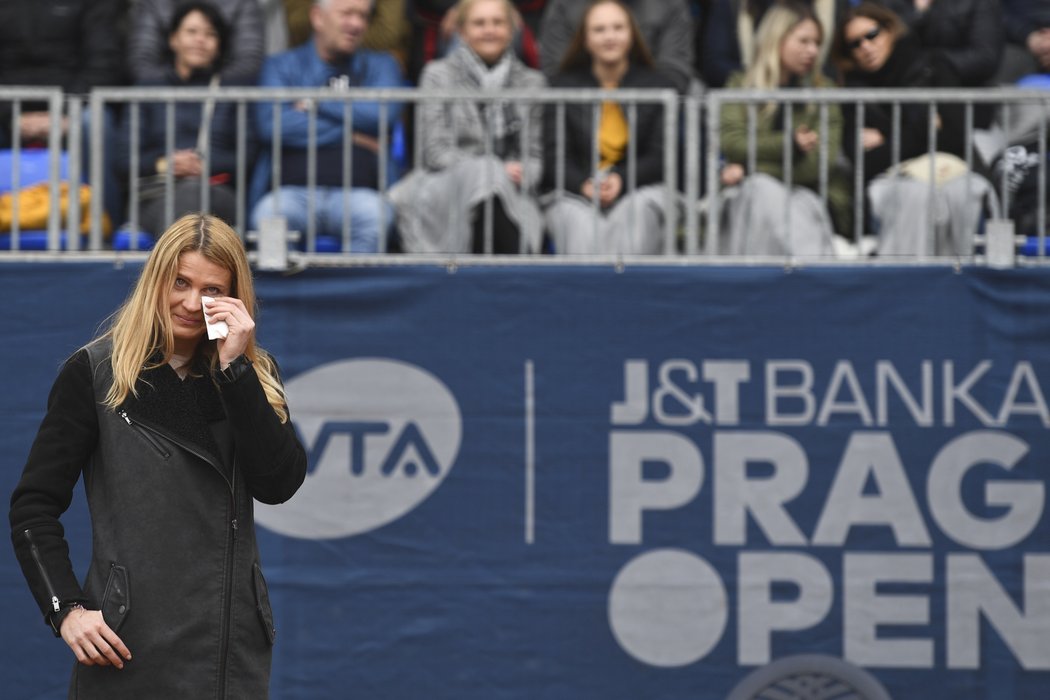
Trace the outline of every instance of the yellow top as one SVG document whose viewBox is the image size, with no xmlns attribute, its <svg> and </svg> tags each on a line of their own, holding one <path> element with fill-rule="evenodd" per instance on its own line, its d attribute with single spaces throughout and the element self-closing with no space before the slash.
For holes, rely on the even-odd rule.
<svg viewBox="0 0 1050 700">
<path fill-rule="evenodd" d="M 604 102 L 602 106 L 601 122 L 599 129 L 599 147 L 600 169 L 606 169 L 623 160 L 628 146 L 629 131 L 627 122 L 620 106 L 614 102 Z"/>
</svg>

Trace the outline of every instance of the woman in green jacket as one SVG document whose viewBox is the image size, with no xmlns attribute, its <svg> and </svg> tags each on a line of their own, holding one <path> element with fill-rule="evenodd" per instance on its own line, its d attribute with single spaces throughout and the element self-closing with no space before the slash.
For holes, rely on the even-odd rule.
<svg viewBox="0 0 1050 700">
<path fill-rule="evenodd" d="M 851 232 L 849 179 L 833 176 L 842 136 L 842 115 L 837 105 L 829 104 L 826 111 L 826 132 L 821 139 L 821 110 L 816 104 L 771 102 L 756 108 L 754 172 L 748 172 L 749 109 L 743 103 L 727 104 L 721 114 L 722 149 L 726 163 L 721 172 L 721 185 L 741 187 L 729 210 L 729 252 L 737 254 L 766 255 L 826 256 L 833 253 L 833 229 L 846 236 Z M 783 88 L 824 88 L 832 85 L 820 72 L 819 56 L 823 30 L 817 17 L 803 4 L 778 4 L 765 14 L 757 32 L 755 55 L 746 73 L 733 75 L 727 87 L 765 90 Z M 819 194 L 821 168 L 827 167 L 827 207 Z M 790 188 L 786 186 L 790 169 Z"/>
</svg>

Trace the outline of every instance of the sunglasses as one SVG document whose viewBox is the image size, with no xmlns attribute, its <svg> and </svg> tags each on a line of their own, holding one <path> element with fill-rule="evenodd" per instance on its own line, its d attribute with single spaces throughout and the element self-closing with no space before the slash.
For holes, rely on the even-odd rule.
<svg viewBox="0 0 1050 700">
<path fill-rule="evenodd" d="M 857 39 L 847 41 L 846 46 L 852 51 L 858 49 L 866 41 L 870 42 L 875 40 L 880 35 L 883 29 L 880 25 L 875 27 Z"/>
</svg>

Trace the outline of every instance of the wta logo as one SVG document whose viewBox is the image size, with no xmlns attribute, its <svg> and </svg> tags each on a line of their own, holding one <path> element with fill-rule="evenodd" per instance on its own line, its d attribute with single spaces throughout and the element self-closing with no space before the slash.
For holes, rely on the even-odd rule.
<svg viewBox="0 0 1050 700">
<path fill-rule="evenodd" d="M 282 535 L 311 539 L 332 539 L 365 533 L 400 518 L 424 501 L 446 478 L 458 453 L 463 428 L 459 406 L 447 386 L 433 375 L 405 362 L 375 358 L 347 360 L 321 365 L 287 382 L 286 390 L 293 421 L 308 456 L 309 470 L 306 480 L 294 498 L 278 507 L 256 503 L 256 521 Z"/>
</svg>

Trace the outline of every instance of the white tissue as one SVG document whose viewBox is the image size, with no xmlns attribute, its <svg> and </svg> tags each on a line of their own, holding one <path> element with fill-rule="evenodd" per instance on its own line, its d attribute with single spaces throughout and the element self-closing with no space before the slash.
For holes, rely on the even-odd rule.
<svg viewBox="0 0 1050 700">
<path fill-rule="evenodd" d="M 224 321 L 211 322 L 207 312 L 207 305 L 214 302 L 214 298 L 202 295 L 201 299 L 207 331 L 208 339 L 213 340 L 220 338 L 225 339 L 228 335 L 229 330 L 227 325 Z"/>
</svg>

